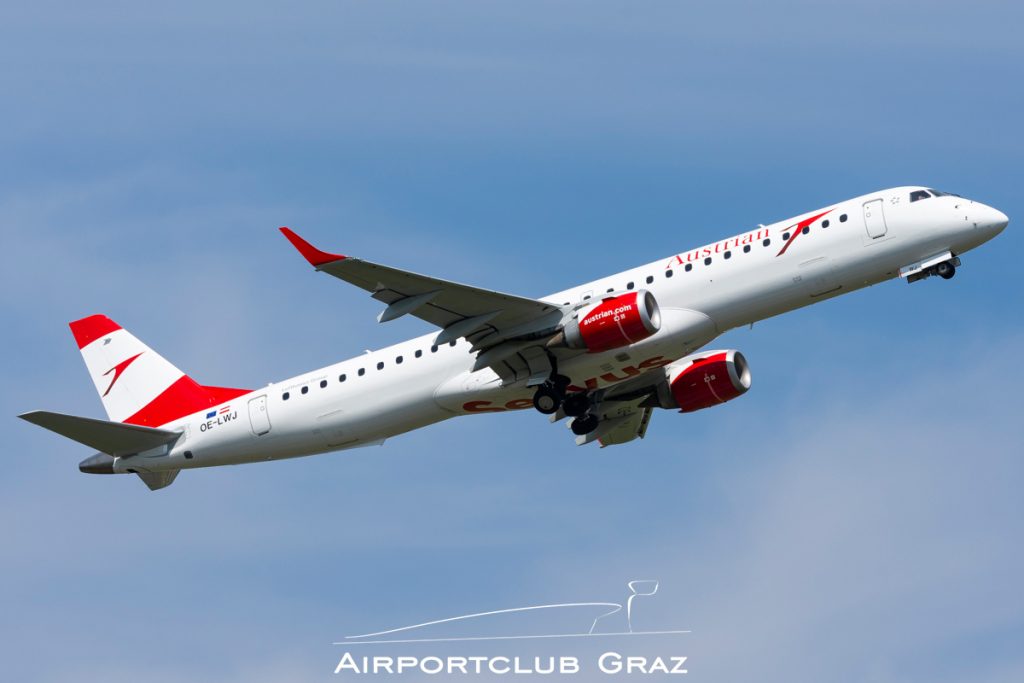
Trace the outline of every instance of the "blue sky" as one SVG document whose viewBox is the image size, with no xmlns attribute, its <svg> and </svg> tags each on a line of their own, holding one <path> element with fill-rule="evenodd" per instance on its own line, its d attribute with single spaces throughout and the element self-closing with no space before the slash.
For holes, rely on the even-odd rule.
<svg viewBox="0 0 1024 683">
<path fill-rule="evenodd" d="M 126 3 L 44 2 L 0 8 L 0 225 L 7 258 L 0 275 L 4 316 L 2 405 L 11 431 L 0 486 L 0 652 L 11 681 L 261 681 L 330 679 L 339 636 L 465 612 L 545 602 L 621 599 L 628 579 L 658 577 L 663 585 L 648 623 L 694 629 L 679 643 L 697 680 L 1020 680 L 1024 675 L 1024 576 L 1019 350 L 1024 340 L 1019 269 L 1021 199 L 1022 9 L 1007 2 L 681 3 L 177 3 L 155 7 Z M 600 451 L 575 447 L 566 431 L 531 413 L 459 419 L 390 441 L 382 448 L 271 464 L 188 472 L 158 495 L 130 477 L 85 477 L 75 467 L 87 451 L 12 417 L 33 408 L 103 416 L 65 322 L 97 311 L 108 314 L 205 384 L 256 386 L 427 331 L 417 320 L 376 325 L 378 306 L 361 292 L 309 271 L 274 229 L 288 224 L 328 249 L 523 295 L 540 295 L 880 187 L 920 183 L 963 194 L 1005 210 L 1012 224 L 996 241 L 968 254 L 954 281 L 893 282 L 728 334 L 717 345 L 741 349 L 753 365 L 753 391 L 723 408 L 686 416 L 658 413 L 645 441 Z"/>
</svg>

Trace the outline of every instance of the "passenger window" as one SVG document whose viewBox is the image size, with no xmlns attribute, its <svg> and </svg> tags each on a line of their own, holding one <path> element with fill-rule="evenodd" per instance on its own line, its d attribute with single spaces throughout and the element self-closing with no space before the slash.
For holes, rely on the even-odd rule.
<svg viewBox="0 0 1024 683">
<path fill-rule="evenodd" d="M 415 357 L 418 358 L 422 357 L 423 353 L 422 350 L 417 349 L 415 352 Z"/>
<path fill-rule="evenodd" d="M 320 388 L 326 388 L 327 384 L 328 384 L 327 380 L 321 380 L 320 383 Z"/>
<path fill-rule="evenodd" d="M 608 288 L 607 291 L 607 293 L 612 293 L 614 290 L 614 288 Z"/>
<path fill-rule="evenodd" d="M 665 277 L 667 278 L 671 278 L 673 275 L 673 271 L 670 269 L 669 269 L 665 271 Z"/>
<path fill-rule="evenodd" d="M 930 198 L 931 195 L 925 190 L 918 190 L 910 193 L 910 203 L 925 199 Z"/>
<path fill-rule="evenodd" d="M 653 283 L 654 279 L 654 277 L 652 276 L 647 276 L 646 281 L 647 284 L 649 284 Z"/>
<path fill-rule="evenodd" d="M 840 222 L 846 222 L 847 220 L 847 214 L 841 214 L 840 217 Z"/>
<path fill-rule="evenodd" d="M 432 353 L 436 353 L 438 349 L 438 346 L 436 345 L 432 345 L 431 347 L 431 351 Z"/>
<path fill-rule="evenodd" d="M 308 388 L 307 386 L 303 386 L 301 389 L 301 394 L 307 394 L 308 392 Z"/>
<path fill-rule="evenodd" d="M 744 253 L 749 253 L 751 249 L 751 247 L 748 243 L 747 245 L 744 245 L 743 249 Z"/>
<path fill-rule="evenodd" d="M 706 265 L 710 265 L 712 262 L 712 258 L 710 257 L 706 257 L 704 260 L 704 264 Z"/>
<path fill-rule="evenodd" d="M 691 263 L 687 263 L 685 266 L 684 270 L 687 272 L 689 272 L 691 271 L 693 267 Z"/>
<path fill-rule="evenodd" d="M 830 224 L 830 221 L 827 219 L 822 222 L 822 228 L 828 228 Z"/>
<path fill-rule="evenodd" d="M 397 356 L 396 359 L 396 364 L 401 364 L 403 361 L 403 357 L 401 356 Z"/>
<path fill-rule="evenodd" d="M 728 251 L 724 252 L 724 258 L 727 259 L 731 258 L 731 251 L 727 250 Z"/>
<path fill-rule="evenodd" d="M 376 366 L 377 370 L 382 370 L 384 367 L 384 363 L 382 362 L 378 362 Z"/>
<path fill-rule="evenodd" d="M 455 347 L 457 343 L 457 340 L 452 340 L 449 344 L 450 347 Z"/>
<path fill-rule="evenodd" d="M 628 284 L 627 282 L 627 290 L 631 290 L 634 288 L 634 284 L 633 282 L 629 282 Z"/>
<path fill-rule="evenodd" d="M 360 368 L 357 373 L 360 376 L 364 376 L 365 374 L 365 368 Z"/>
<path fill-rule="evenodd" d="M 345 382 L 346 380 L 346 376 L 345 374 L 341 374 L 340 376 L 339 374 L 339 382 Z"/>
<path fill-rule="evenodd" d="M 762 243 L 764 247 L 765 247 L 769 246 L 771 242 L 770 238 L 765 238 Z"/>
<path fill-rule="evenodd" d="M 288 400 L 290 397 L 290 393 L 288 392 L 284 392 L 282 396 L 282 400 Z"/>
<path fill-rule="evenodd" d="M 790 237 L 790 233 L 788 232 L 784 232 L 782 236 L 782 237 L 784 241 L 788 241 Z"/>
<path fill-rule="evenodd" d="M 802 228 L 802 234 L 808 234 L 810 230 L 809 226 L 806 226 Z"/>
</svg>

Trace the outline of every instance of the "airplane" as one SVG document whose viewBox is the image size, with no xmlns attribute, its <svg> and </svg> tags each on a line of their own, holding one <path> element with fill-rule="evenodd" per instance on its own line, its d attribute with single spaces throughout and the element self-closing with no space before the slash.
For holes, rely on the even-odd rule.
<svg viewBox="0 0 1024 683">
<path fill-rule="evenodd" d="M 905 186 L 862 195 L 537 299 L 469 286 L 318 249 L 285 226 L 279 230 L 314 269 L 361 288 L 385 306 L 377 318 L 381 324 L 409 314 L 437 327 L 438 331 L 253 390 L 206 386 L 198 383 L 108 317 L 94 314 L 69 324 L 109 419 L 104 420 L 45 411 L 28 412 L 18 417 L 99 451 L 79 464 L 81 472 L 95 474 L 135 473 L 153 491 L 170 485 L 181 470 L 297 457 L 382 444 L 386 439 L 460 415 L 533 409 L 555 422 L 566 419 L 578 444 L 616 445 L 644 437 L 655 408 L 689 413 L 722 404 L 747 392 L 751 385 L 750 365 L 739 350 L 702 350 L 725 331 L 891 279 L 953 278 L 963 253 L 995 237 L 1009 224 L 1006 214 L 979 202 L 921 186 Z"/>
</svg>

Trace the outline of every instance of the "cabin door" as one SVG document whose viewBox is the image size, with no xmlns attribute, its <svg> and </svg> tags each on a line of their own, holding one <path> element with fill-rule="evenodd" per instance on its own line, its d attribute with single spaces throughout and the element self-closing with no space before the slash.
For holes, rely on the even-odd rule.
<svg viewBox="0 0 1024 683">
<path fill-rule="evenodd" d="M 887 231 L 887 227 L 884 215 L 882 199 L 877 199 L 863 204 L 863 212 L 865 225 L 868 236 L 872 239 L 876 239 L 884 236 Z"/>
<path fill-rule="evenodd" d="M 261 436 L 270 432 L 271 428 L 267 408 L 267 398 L 265 394 L 249 401 L 249 416 L 253 435 Z"/>
</svg>

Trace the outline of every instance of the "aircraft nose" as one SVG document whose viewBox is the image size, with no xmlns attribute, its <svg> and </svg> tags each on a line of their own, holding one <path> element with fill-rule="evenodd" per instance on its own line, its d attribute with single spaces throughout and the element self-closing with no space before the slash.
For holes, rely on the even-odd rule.
<svg viewBox="0 0 1024 683">
<path fill-rule="evenodd" d="M 978 213 L 978 228 L 990 233 L 993 237 L 1001 232 L 1007 227 L 1009 220 L 1007 215 L 995 208 L 985 205 L 980 205 Z"/>
</svg>

